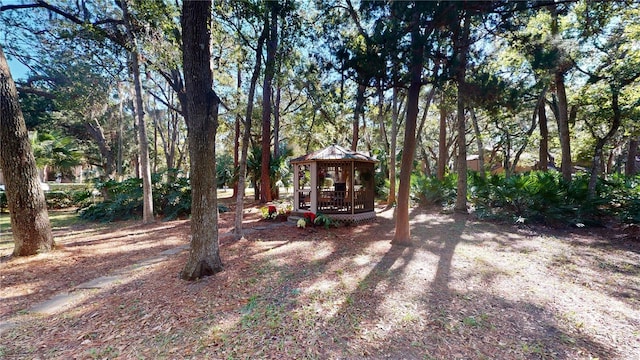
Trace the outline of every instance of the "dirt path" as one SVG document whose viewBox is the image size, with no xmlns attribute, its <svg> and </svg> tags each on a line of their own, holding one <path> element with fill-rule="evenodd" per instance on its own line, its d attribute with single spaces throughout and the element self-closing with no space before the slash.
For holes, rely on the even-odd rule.
<svg viewBox="0 0 640 360">
<path fill-rule="evenodd" d="M 255 229 L 241 241 L 222 240 L 225 272 L 190 284 L 176 278 L 186 259 L 186 252 L 175 252 L 156 262 L 147 262 L 164 251 L 188 245 L 188 222 L 181 221 L 142 226 L 128 222 L 96 231 L 85 227 L 59 236 L 64 249 L 32 258 L 4 260 L 0 264 L 2 286 L 0 321 L 11 319 L 20 323 L 0 335 L 0 358 L 297 358 L 413 358 L 588 359 L 630 359 L 640 353 L 640 245 L 613 231 L 581 229 L 566 233 L 525 229 L 478 222 L 467 216 L 457 216 L 416 209 L 412 214 L 415 247 L 398 247 L 390 245 L 393 229 L 392 211 L 379 212 L 378 221 L 356 227 L 299 229 L 259 221 L 257 208 L 246 215 L 246 225 Z M 73 306 L 46 314 L 27 311 L 37 304 L 95 278 L 116 274 L 129 267 L 125 277 L 85 291 L 87 296 L 76 301 Z M 233 213 L 222 214 L 221 232 L 229 231 Z"/>
</svg>

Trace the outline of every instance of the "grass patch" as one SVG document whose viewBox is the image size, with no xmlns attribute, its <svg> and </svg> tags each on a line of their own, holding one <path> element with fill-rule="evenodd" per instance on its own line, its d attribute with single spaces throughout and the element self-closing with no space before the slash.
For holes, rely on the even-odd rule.
<svg viewBox="0 0 640 360">
<path fill-rule="evenodd" d="M 80 219 L 76 211 L 74 210 L 62 210 L 60 211 L 49 211 L 48 214 L 52 229 L 62 228 L 71 226 L 79 224 L 83 224 L 87 223 L 87 221 Z M 11 232 L 10 215 L 7 213 L 2 213 L 0 216 L 0 229 L 2 232 L 7 231 Z"/>
<path fill-rule="evenodd" d="M 88 223 L 88 222 L 80 218 L 75 210 L 58 210 L 56 211 L 49 211 L 49 219 L 51 224 L 52 230 L 66 228 L 77 225 Z M 10 214 L 6 213 L 2 213 L 0 216 L 0 252 L 2 253 L 11 252 L 14 246 L 11 225 Z"/>
</svg>

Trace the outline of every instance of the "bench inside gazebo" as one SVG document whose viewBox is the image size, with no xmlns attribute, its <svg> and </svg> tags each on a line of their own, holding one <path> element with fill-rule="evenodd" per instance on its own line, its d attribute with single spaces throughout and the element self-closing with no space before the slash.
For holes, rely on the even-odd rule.
<svg viewBox="0 0 640 360">
<path fill-rule="evenodd" d="M 336 144 L 320 150 L 291 160 L 294 170 L 294 213 L 310 212 L 323 214 L 337 221 L 346 222 L 357 222 L 376 218 L 374 205 L 375 189 L 374 170 L 377 160 L 364 153 L 348 150 Z"/>
</svg>

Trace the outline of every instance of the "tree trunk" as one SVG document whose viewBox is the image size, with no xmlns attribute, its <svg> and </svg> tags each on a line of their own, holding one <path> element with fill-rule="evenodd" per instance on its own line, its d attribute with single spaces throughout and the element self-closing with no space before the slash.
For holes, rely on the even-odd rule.
<svg viewBox="0 0 640 360">
<path fill-rule="evenodd" d="M 140 82 L 139 55 L 136 49 L 130 53 L 131 59 L 132 70 L 134 81 L 135 95 L 136 99 L 134 103 L 138 125 L 139 147 L 140 174 L 143 181 L 143 223 L 147 224 L 154 222 L 152 189 L 151 176 L 151 169 L 149 161 L 149 148 L 144 117 L 141 83 Z"/>
<path fill-rule="evenodd" d="M 627 159 L 625 167 L 625 176 L 631 176 L 635 175 L 637 171 L 636 166 L 636 158 L 638 153 L 638 149 L 639 141 L 637 137 L 629 139 L 629 145 Z"/>
<path fill-rule="evenodd" d="M 276 88 L 276 96 L 275 103 L 273 107 L 274 123 L 273 131 L 274 143 L 273 157 L 276 159 L 279 157 L 279 144 L 280 140 L 279 136 L 280 120 L 280 110 L 279 110 L 281 99 L 281 86 L 278 84 Z"/>
<path fill-rule="evenodd" d="M 383 85 L 382 80 L 379 80 L 377 85 L 378 101 L 378 115 L 377 119 L 379 125 L 380 137 L 384 152 L 388 157 L 390 153 L 390 146 L 386 128 L 385 124 L 384 95 Z M 388 171 L 389 173 L 388 164 L 385 169 L 384 164 L 379 164 L 382 177 L 388 178 Z"/>
<path fill-rule="evenodd" d="M 561 146 L 561 171 L 563 179 L 568 182 L 572 179 L 572 164 L 570 142 L 569 119 L 567 99 L 566 95 L 564 74 L 566 63 L 561 59 L 553 73 L 554 77 L 555 93 L 557 101 L 556 112 L 556 118 L 558 126 L 560 146 Z M 558 15 L 557 4 L 552 4 L 549 8 L 552 17 L 551 22 L 551 32 L 554 37 L 558 36 L 559 32 Z"/>
<path fill-rule="evenodd" d="M 545 100 L 546 90 L 539 95 L 538 101 L 535 107 L 532 112 L 532 122 L 530 127 L 525 134 L 524 139 L 520 147 L 516 152 L 512 166 L 513 172 L 515 173 L 520 158 L 523 153 L 528 146 L 531 137 L 537 126 L 538 112 L 537 110 L 545 104 Z"/>
<path fill-rule="evenodd" d="M 250 82 L 245 119 L 244 130 L 242 140 L 241 154 L 239 163 L 238 186 L 238 192 L 236 198 L 236 209 L 234 227 L 234 236 L 239 240 L 243 235 L 243 214 L 246 178 L 248 150 L 250 146 L 252 116 L 256 86 L 260 73 L 262 58 L 262 50 L 267 34 L 268 28 L 265 26 L 261 35 L 258 40 L 256 51 L 256 62 L 254 66 L 253 73 Z"/>
<path fill-rule="evenodd" d="M 233 186 L 233 191 L 232 198 L 237 197 L 238 193 L 238 172 L 239 167 L 240 137 L 241 127 L 240 125 L 242 121 L 241 117 L 240 112 L 237 112 L 236 117 L 234 129 L 234 150 L 233 154 L 234 158 L 234 168 L 236 172 L 235 180 Z M 240 100 L 242 80 L 241 62 L 239 59 L 237 70 L 237 88 L 238 104 Z"/>
<path fill-rule="evenodd" d="M 392 127 L 391 132 L 391 141 L 389 153 L 389 179 L 390 183 L 389 192 L 387 200 L 387 204 L 392 205 L 397 202 L 396 195 L 396 178 L 397 180 L 396 167 L 397 141 L 398 129 L 399 113 L 400 111 L 398 101 L 398 88 L 394 86 L 393 91 Z"/>
<path fill-rule="evenodd" d="M 280 141 L 279 131 L 280 129 L 280 113 L 279 109 L 281 100 L 281 88 L 279 83 L 276 88 L 276 95 L 275 102 L 273 105 L 273 110 L 274 122 L 273 131 L 274 143 L 273 158 L 277 160 L 280 155 L 279 151 Z M 279 189 L 276 183 L 271 184 L 271 199 L 279 199 Z"/>
<path fill-rule="evenodd" d="M 116 175 L 120 178 L 123 174 L 123 124 L 125 119 L 124 116 L 124 92 L 121 88 L 121 82 L 118 82 L 119 111 L 118 123 L 117 136 L 117 144 L 116 167 Z"/>
<path fill-rule="evenodd" d="M 445 175 L 448 156 L 447 137 L 447 111 L 445 103 L 445 95 L 443 91 L 442 93 L 441 102 L 439 110 L 440 115 L 439 118 L 439 131 L 438 150 L 437 173 L 437 179 L 441 181 L 444 180 Z"/>
<path fill-rule="evenodd" d="M 23 115 L 19 103 L 17 91 L 10 72 L 2 47 L 0 47 L 0 164 L 5 178 L 7 202 L 10 216 L 14 242 L 13 256 L 27 256 L 51 250 L 54 244 L 51 228 L 48 216 L 44 194 L 40 184 L 36 165 Z"/>
<path fill-rule="evenodd" d="M 411 44 L 410 85 L 408 90 L 407 109 L 403 151 L 402 155 L 396 214 L 395 234 L 391 243 L 401 245 L 411 245 L 409 217 L 409 211 L 410 179 L 413 166 L 413 162 L 416 145 L 416 130 L 417 124 L 419 96 L 422 84 L 422 71 L 424 64 L 424 44 L 421 38 L 419 22 L 420 14 L 416 12 L 412 17 Z"/>
<path fill-rule="evenodd" d="M 595 145 L 593 162 L 588 187 L 589 196 L 593 198 L 596 194 L 596 187 L 598 175 L 602 174 L 602 165 L 603 149 L 606 144 L 617 132 L 622 122 L 622 115 L 619 103 L 619 90 L 613 86 L 611 86 L 612 99 L 611 104 L 613 115 L 611 127 L 605 136 L 601 138 L 596 138 L 596 145 Z M 595 130 L 591 133 L 595 136 Z"/>
<path fill-rule="evenodd" d="M 476 138 L 476 144 L 478 148 L 478 159 L 479 163 L 478 167 L 481 178 L 486 178 L 486 172 L 484 160 L 484 148 L 483 137 L 481 132 L 479 128 L 477 117 L 473 108 L 470 108 L 470 112 L 472 123 Z"/>
<path fill-rule="evenodd" d="M 458 41 L 458 68 L 456 72 L 456 80 L 458 87 L 457 112 L 458 151 L 458 158 L 457 171 L 458 175 L 457 188 L 457 193 L 454 209 L 458 213 L 467 213 L 467 166 L 466 159 L 467 155 L 466 142 L 466 135 L 465 106 L 466 88 L 465 83 L 467 59 L 467 55 L 469 47 L 469 40 L 470 18 L 466 13 L 461 35 Z"/>
<path fill-rule="evenodd" d="M 151 169 L 149 159 L 149 148 L 145 123 L 144 116 L 143 98 L 140 77 L 140 68 L 139 64 L 140 58 L 135 37 L 131 29 L 132 25 L 128 10 L 128 5 L 126 1 L 122 1 L 121 5 L 128 41 L 130 47 L 129 62 L 131 73 L 133 78 L 135 95 L 134 108 L 138 126 L 138 135 L 140 170 L 140 174 L 143 181 L 143 223 L 147 224 L 154 221 L 151 175 Z"/>
<path fill-rule="evenodd" d="M 90 120 L 84 124 L 88 134 L 96 143 L 101 155 L 102 164 L 106 179 L 113 179 L 115 170 L 115 158 L 112 150 L 104 133 L 104 131 L 98 120 L 94 118 L 92 114 L 90 116 Z"/>
<path fill-rule="evenodd" d="M 188 260 L 180 275 L 181 279 L 192 280 L 214 274 L 222 270 L 223 266 L 219 254 L 217 194 L 217 185 L 215 159 L 215 140 L 218 124 L 218 111 L 220 100 L 212 88 L 213 78 L 210 66 L 210 43 L 211 0 L 207 1 L 184 1 L 181 21 L 183 41 L 183 61 L 186 93 L 185 93 L 188 137 L 190 157 L 192 195 L 191 236 L 191 246 Z"/>
<path fill-rule="evenodd" d="M 565 181 L 571 181 L 572 173 L 572 166 L 570 140 L 569 122 L 567 101 L 564 80 L 564 74 L 560 71 L 555 72 L 555 80 L 556 94 L 558 102 L 558 116 L 557 118 L 561 151 L 561 170 L 562 176 Z"/>
<path fill-rule="evenodd" d="M 543 100 L 538 106 L 539 130 L 540 134 L 539 153 L 539 161 L 538 168 L 543 171 L 548 171 L 549 163 L 548 161 L 549 157 L 549 150 L 548 145 L 549 135 L 547 123 L 546 108 L 545 102 Z"/>
<path fill-rule="evenodd" d="M 362 114 L 364 110 L 364 104 L 365 100 L 364 95 L 365 95 L 366 85 L 358 84 L 356 96 L 356 102 L 354 110 L 354 114 L 352 134 L 352 138 L 351 151 L 357 151 L 357 147 L 359 138 L 360 137 L 359 132 L 359 121 Z"/>
<path fill-rule="evenodd" d="M 262 151 L 261 174 L 260 180 L 261 188 L 260 200 L 264 203 L 272 201 L 270 175 L 271 153 L 270 149 L 271 141 L 271 118 L 272 108 L 271 103 L 272 89 L 272 85 L 275 69 L 275 57 L 277 49 L 277 6 L 270 6 L 271 12 L 271 20 L 269 23 L 269 15 L 265 16 L 265 26 L 269 28 L 269 39 L 267 45 L 267 55 L 265 69 L 265 75 L 263 85 L 262 133 Z"/>
</svg>

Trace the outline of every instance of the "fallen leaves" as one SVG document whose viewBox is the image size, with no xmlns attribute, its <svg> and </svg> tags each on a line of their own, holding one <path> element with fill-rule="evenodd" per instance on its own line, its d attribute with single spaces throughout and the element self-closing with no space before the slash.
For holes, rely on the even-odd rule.
<svg viewBox="0 0 640 360">
<path fill-rule="evenodd" d="M 593 291 L 608 283 L 625 289 L 639 288 L 635 264 L 640 263 L 637 251 L 603 249 L 592 245 L 602 240 L 572 236 L 571 263 L 577 262 L 586 269 L 576 273 L 561 261 L 557 252 L 569 247 L 567 237 L 512 233 L 513 229 L 473 222 L 451 228 L 453 220 L 446 215 L 421 211 L 414 226 L 415 247 L 399 250 L 393 249 L 389 243 L 394 223 L 384 212 L 376 222 L 360 227 L 301 230 L 286 224 L 248 232 L 243 240 L 235 241 L 223 236 L 221 253 L 226 269 L 218 275 L 188 283 L 176 277 L 188 256 L 185 251 L 131 270 L 126 281 L 112 283 L 66 312 L 50 316 L 18 315 L 22 324 L 0 335 L 0 354 L 8 358 L 259 358 L 295 359 L 306 358 L 491 358 L 510 359 L 533 358 L 626 358 L 640 349 L 639 337 L 630 331 L 640 312 L 632 297 L 616 296 L 613 291 Z M 0 270 L 4 291 L 5 279 L 11 282 L 11 292 L 0 305 L 0 316 L 6 318 L 51 295 L 97 277 L 108 275 L 188 242 L 189 223 L 182 221 L 143 226 L 134 223 L 122 224 L 96 232 L 83 231 L 81 236 L 70 234 L 63 250 L 48 257 L 12 262 Z M 232 212 L 221 216 L 221 234 L 231 230 Z M 260 211 L 246 212 L 257 219 Z M 469 235 L 482 234 L 481 240 Z M 600 334 L 609 334 L 607 341 Z"/>
</svg>

